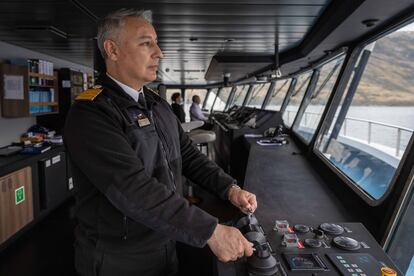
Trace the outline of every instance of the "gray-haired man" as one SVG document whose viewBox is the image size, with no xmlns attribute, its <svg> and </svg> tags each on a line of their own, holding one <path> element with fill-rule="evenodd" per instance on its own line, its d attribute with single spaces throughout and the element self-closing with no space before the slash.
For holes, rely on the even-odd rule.
<svg viewBox="0 0 414 276">
<path fill-rule="evenodd" d="M 157 44 L 157 36 L 150 22 L 149 13 L 132 10 L 121 10 L 108 15 L 101 23 L 98 30 L 98 45 L 105 59 L 107 71 L 95 87 L 84 92 L 78 97 L 69 114 L 65 128 L 65 142 L 73 168 L 73 174 L 77 191 L 76 215 L 79 222 L 76 232 L 75 261 L 76 270 L 82 275 L 173 275 L 178 271 L 175 250 L 175 240 L 197 247 L 208 245 L 216 256 L 223 261 L 235 260 L 244 255 L 252 255 L 252 246 L 237 229 L 218 224 L 217 219 L 195 206 L 190 206 L 181 195 L 181 178 L 182 174 L 243 210 L 255 211 L 257 205 L 255 196 L 233 184 L 234 180 L 194 148 L 166 101 L 148 89 L 144 85 L 156 79 L 158 64 L 163 55 Z"/>
</svg>

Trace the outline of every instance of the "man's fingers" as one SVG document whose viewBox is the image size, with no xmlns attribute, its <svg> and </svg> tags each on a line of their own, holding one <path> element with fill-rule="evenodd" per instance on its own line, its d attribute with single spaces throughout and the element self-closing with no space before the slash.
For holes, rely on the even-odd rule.
<svg viewBox="0 0 414 276">
<path fill-rule="evenodd" d="M 244 246 L 244 250 L 243 254 L 248 257 L 252 255 L 253 253 L 253 244 L 246 240 L 245 239 Z"/>
<path fill-rule="evenodd" d="M 250 194 L 248 198 L 248 203 L 250 206 L 251 212 L 254 212 L 257 208 L 257 203 L 256 196 L 254 194 Z"/>
</svg>

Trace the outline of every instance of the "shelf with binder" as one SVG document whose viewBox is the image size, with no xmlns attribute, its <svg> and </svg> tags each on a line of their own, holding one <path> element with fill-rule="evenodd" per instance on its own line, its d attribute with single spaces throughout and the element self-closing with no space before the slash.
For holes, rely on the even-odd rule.
<svg viewBox="0 0 414 276">
<path fill-rule="evenodd" d="M 31 102 L 30 105 L 35 106 L 56 106 L 59 104 L 56 102 Z"/>
<path fill-rule="evenodd" d="M 41 125 L 55 130 L 60 134 L 63 132 L 63 128 L 66 118 L 68 112 L 75 99 L 81 92 L 85 90 L 84 87 L 87 86 L 88 79 L 88 75 L 85 73 L 73 70 L 69 68 L 60 68 L 59 71 L 59 82 L 58 80 L 59 88 L 59 101 L 54 101 L 59 103 L 59 114 L 48 116 L 41 116 L 37 118 L 37 123 Z"/>
<path fill-rule="evenodd" d="M 54 76 L 48 76 L 44 79 L 43 74 L 40 74 L 29 72 L 29 111 L 30 115 L 35 116 L 43 115 L 48 114 L 55 114 L 59 112 L 58 96 L 57 85 L 57 73 L 54 74 Z"/>
<path fill-rule="evenodd" d="M 45 74 L 41 74 L 37 73 L 29 72 L 29 75 L 30 77 L 41 78 L 52 80 L 56 79 L 55 78 L 54 76 Z"/>
</svg>

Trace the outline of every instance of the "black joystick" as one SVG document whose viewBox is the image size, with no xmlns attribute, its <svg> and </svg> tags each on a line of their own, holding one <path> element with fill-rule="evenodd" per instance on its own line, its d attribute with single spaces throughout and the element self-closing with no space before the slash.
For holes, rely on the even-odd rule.
<svg viewBox="0 0 414 276">
<path fill-rule="evenodd" d="M 235 227 L 239 229 L 240 229 L 248 225 L 257 225 L 259 224 L 257 218 L 252 214 L 250 215 L 242 216 L 236 223 Z"/>
<path fill-rule="evenodd" d="M 248 270 L 251 274 L 258 275 L 274 275 L 279 271 L 276 260 L 273 255 L 271 255 L 270 249 L 267 244 L 259 244 L 256 242 L 254 242 L 255 246 L 254 245 L 255 250 L 254 254 L 250 257 L 247 258 Z"/>
<path fill-rule="evenodd" d="M 271 255 L 270 252 L 270 251 L 267 245 L 265 244 L 261 245 L 255 247 L 256 249 L 257 254 L 258 258 L 263 259 L 267 258 Z"/>
</svg>

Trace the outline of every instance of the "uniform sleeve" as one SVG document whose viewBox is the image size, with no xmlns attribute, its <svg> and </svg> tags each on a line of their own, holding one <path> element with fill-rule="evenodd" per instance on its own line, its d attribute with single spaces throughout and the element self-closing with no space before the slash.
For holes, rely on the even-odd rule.
<svg viewBox="0 0 414 276">
<path fill-rule="evenodd" d="M 179 126 L 183 172 L 184 176 L 188 178 L 195 183 L 214 193 L 224 200 L 228 200 L 227 194 L 230 186 L 237 181 L 226 173 L 215 163 L 208 158 L 192 145 L 192 141 L 184 131 Z"/>
<path fill-rule="evenodd" d="M 203 247 L 211 236 L 217 224 L 217 219 L 195 206 L 189 206 L 186 200 L 153 177 L 147 175 L 142 163 L 130 145 L 127 138 L 124 134 L 118 120 L 110 108 L 96 102 L 79 102 L 74 105 L 68 115 L 65 128 L 65 144 L 70 157 L 88 179 L 118 210 L 132 219 L 172 239 L 197 247 Z"/>
</svg>

